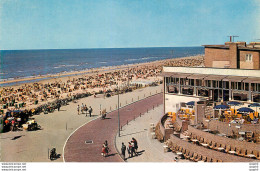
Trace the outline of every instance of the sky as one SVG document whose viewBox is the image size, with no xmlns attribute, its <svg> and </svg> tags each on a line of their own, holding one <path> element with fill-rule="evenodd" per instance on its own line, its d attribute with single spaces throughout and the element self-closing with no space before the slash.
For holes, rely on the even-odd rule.
<svg viewBox="0 0 260 171">
<path fill-rule="evenodd" d="M 28 49 L 67 49 L 90 48 L 113 48 L 136 47 L 170 47 L 199 46 L 207 44 L 223 44 L 230 39 L 226 36 L 233 35 L 240 36 L 234 41 L 244 41 L 248 42 L 260 40 L 260 0 L 163 0 L 0 0 L 0 49 L 5 50 Z"/>
</svg>

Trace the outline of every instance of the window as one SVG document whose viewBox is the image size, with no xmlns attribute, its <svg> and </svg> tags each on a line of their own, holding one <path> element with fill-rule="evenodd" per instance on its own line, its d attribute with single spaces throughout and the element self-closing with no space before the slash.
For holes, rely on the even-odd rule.
<svg viewBox="0 0 260 171">
<path fill-rule="evenodd" d="M 247 61 L 251 62 L 253 57 L 253 55 L 251 54 L 246 54 L 246 61 Z"/>
</svg>

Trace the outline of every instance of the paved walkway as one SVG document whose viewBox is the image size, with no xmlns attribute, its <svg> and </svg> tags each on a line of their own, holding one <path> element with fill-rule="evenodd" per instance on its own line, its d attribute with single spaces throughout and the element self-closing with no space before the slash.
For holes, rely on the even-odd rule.
<svg viewBox="0 0 260 171">
<path fill-rule="evenodd" d="M 71 135 L 66 144 L 64 150 L 64 160 L 67 162 L 121 162 L 123 161 L 117 152 L 115 148 L 115 144 L 114 140 L 118 130 L 118 121 L 117 117 L 118 115 L 117 110 L 109 114 L 105 120 L 97 119 L 85 125 L 78 129 L 75 133 Z M 163 93 L 155 95 L 133 104 L 127 106 L 120 109 L 120 119 L 121 125 L 125 125 L 129 121 L 140 115 L 140 113 L 144 113 L 151 109 L 158 104 L 162 104 L 163 100 Z M 107 140 L 111 151 L 109 156 L 105 157 L 101 156 L 101 151 L 102 145 L 105 140 Z M 90 140 L 94 142 L 91 144 L 85 144 L 85 140 Z"/>
<path fill-rule="evenodd" d="M 138 151 L 140 155 L 131 158 L 127 158 L 126 162 L 173 162 L 175 157 L 177 157 L 177 155 L 171 152 L 164 153 L 164 151 L 163 147 L 165 144 L 160 142 L 156 139 L 152 139 L 151 136 L 150 127 L 150 123 L 154 123 L 154 125 L 156 125 L 162 116 L 163 112 L 163 105 L 160 105 L 160 106 L 139 117 L 133 121 L 123 127 L 120 138 L 117 134 L 116 141 L 116 146 L 119 151 L 120 151 L 122 142 L 127 146 L 128 142 L 131 141 L 132 137 L 134 137 L 138 142 Z M 186 162 L 189 160 L 179 160 L 179 162 Z M 129 157 L 127 151 L 126 157 Z"/>
<path fill-rule="evenodd" d="M 54 162 L 63 162 L 63 149 L 65 142 L 72 132 L 73 132 L 79 127 L 84 124 L 84 125 L 94 119 L 99 117 L 100 110 L 106 109 L 109 112 L 114 110 L 117 106 L 118 100 L 116 95 L 108 98 L 104 98 L 100 94 L 96 99 L 92 96 L 85 98 L 80 99 L 77 103 L 71 103 L 66 106 L 62 106 L 60 111 L 55 110 L 53 113 L 36 115 L 33 116 L 43 129 L 36 131 L 22 131 L 2 133 L 0 135 L 0 152 L 1 150 L 0 160 L 3 162 L 46 162 L 50 161 L 48 158 L 48 148 L 56 147 L 57 153 L 61 154 L 61 158 L 53 161 Z M 157 93 L 162 91 L 162 85 L 154 87 L 148 87 L 124 94 L 120 94 L 120 101 L 122 107 L 132 102 L 146 97 Z M 85 117 L 85 114 L 78 115 L 76 110 L 78 104 L 80 105 L 83 103 L 88 105 L 86 106 L 92 106 L 93 110 L 93 117 Z"/>
</svg>

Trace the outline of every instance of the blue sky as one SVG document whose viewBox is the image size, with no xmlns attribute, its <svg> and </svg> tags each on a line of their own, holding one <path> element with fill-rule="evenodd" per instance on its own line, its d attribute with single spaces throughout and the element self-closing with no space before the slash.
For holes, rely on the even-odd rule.
<svg viewBox="0 0 260 171">
<path fill-rule="evenodd" d="M 260 0 L 164 0 L 83 0 L 0 0 L 0 49 L 57 49 L 90 48 L 109 48 L 132 47 L 167 47 L 190 46 L 199 46 L 205 44 L 222 44 L 228 40 L 228 35 L 237 35 L 241 37 L 234 39 L 240 41 L 255 41 L 260 38 Z"/>
</svg>

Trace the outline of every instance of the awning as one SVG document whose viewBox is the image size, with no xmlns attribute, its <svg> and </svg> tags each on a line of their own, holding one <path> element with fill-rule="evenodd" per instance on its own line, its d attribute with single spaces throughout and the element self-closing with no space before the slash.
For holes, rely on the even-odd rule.
<svg viewBox="0 0 260 171">
<path fill-rule="evenodd" d="M 206 80 L 214 80 L 219 81 L 225 78 L 226 77 L 228 76 L 214 75 L 208 75 L 208 76 L 203 79 Z"/>
<path fill-rule="evenodd" d="M 249 77 L 235 76 L 229 76 L 225 78 L 224 77 L 223 81 L 229 81 L 236 82 L 240 82 L 246 79 L 247 78 Z"/>
<path fill-rule="evenodd" d="M 203 74 L 194 74 L 187 77 L 189 79 L 202 79 L 208 76 L 209 75 Z"/>
<path fill-rule="evenodd" d="M 163 75 L 165 77 L 170 77 L 181 78 L 185 78 L 193 74 L 191 73 L 181 73 L 167 72 L 163 72 L 162 76 Z"/>
<path fill-rule="evenodd" d="M 260 83 L 260 78 L 247 78 L 242 82 L 253 83 Z"/>
</svg>

